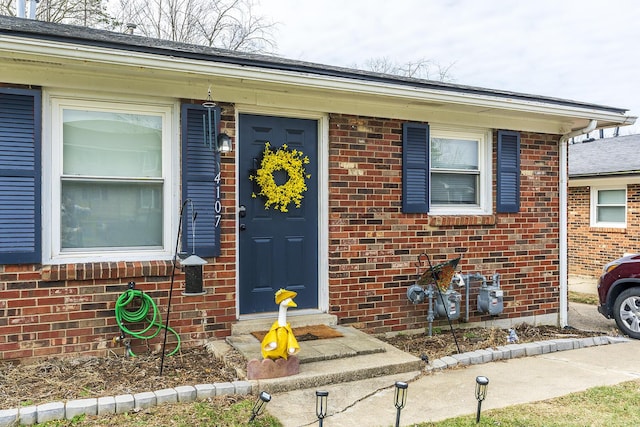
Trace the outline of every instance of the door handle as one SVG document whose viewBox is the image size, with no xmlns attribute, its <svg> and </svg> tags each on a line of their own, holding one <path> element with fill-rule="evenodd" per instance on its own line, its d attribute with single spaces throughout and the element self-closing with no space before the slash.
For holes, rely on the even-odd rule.
<svg viewBox="0 0 640 427">
<path fill-rule="evenodd" d="M 246 224 L 242 223 L 244 224 L 240 224 L 239 228 L 241 232 L 242 231 L 245 231 L 247 227 L 246 228 Z"/>
<path fill-rule="evenodd" d="M 238 214 L 240 218 L 242 218 L 246 217 L 246 206 L 244 205 L 240 205 L 238 209 Z"/>
</svg>

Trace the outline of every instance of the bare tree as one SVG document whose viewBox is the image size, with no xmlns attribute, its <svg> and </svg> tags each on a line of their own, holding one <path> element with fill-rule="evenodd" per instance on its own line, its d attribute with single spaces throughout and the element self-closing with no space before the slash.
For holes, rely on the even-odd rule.
<svg viewBox="0 0 640 427">
<path fill-rule="evenodd" d="M 353 67 L 375 72 L 415 78 L 419 78 L 447 82 L 453 81 L 450 71 L 454 64 L 443 66 L 435 61 L 422 58 L 414 61 L 410 61 L 403 63 L 399 63 L 394 61 L 388 57 L 371 58 L 365 61 L 364 67 L 359 67 L 356 63 Z"/>
<path fill-rule="evenodd" d="M 36 15 L 36 19 L 42 21 L 77 25 L 93 27 L 104 27 L 108 25 L 110 19 L 106 12 L 105 2 L 102 0 L 40 0 L 37 2 Z M 11 16 L 16 16 L 16 0 L 0 0 L 0 14 Z"/>
<path fill-rule="evenodd" d="M 146 36 L 188 43 L 200 44 L 234 50 L 241 50 L 251 52 L 268 52 L 276 48 L 271 32 L 275 24 L 270 22 L 265 18 L 254 14 L 252 0 L 118 0 L 117 13 L 114 14 L 117 26 L 122 31 L 127 24 L 135 24 L 137 31 Z"/>
</svg>

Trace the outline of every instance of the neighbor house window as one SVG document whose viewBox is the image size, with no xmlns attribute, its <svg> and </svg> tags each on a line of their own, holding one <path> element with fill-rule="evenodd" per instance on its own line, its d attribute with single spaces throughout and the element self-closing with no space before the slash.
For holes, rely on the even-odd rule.
<svg viewBox="0 0 640 427">
<path fill-rule="evenodd" d="M 591 197 L 591 226 L 598 227 L 611 227 L 622 228 L 626 227 L 626 188 L 592 188 Z"/>
<path fill-rule="evenodd" d="M 171 216 L 168 207 L 172 202 L 171 142 L 172 106 L 137 105 L 52 98 L 52 128 L 51 249 L 52 258 L 97 254 L 103 255 L 111 253 L 149 254 L 156 258 L 162 254 L 167 254 L 169 246 L 167 230 L 171 227 Z"/>
</svg>

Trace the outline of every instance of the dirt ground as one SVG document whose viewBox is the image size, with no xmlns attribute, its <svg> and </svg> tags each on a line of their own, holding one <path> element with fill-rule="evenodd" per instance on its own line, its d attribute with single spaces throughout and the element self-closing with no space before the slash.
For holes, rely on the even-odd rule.
<svg viewBox="0 0 640 427">
<path fill-rule="evenodd" d="M 159 376 L 160 357 L 156 354 L 127 358 L 113 354 L 107 357 L 87 357 L 49 358 L 36 363 L 18 364 L 7 361 L 0 362 L 0 409 L 4 409 L 50 402 L 151 391 L 178 386 L 231 381 L 242 379 L 237 372 L 246 370 L 246 362 L 239 353 L 231 351 L 224 360 L 218 360 L 210 355 L 204 348 L 194 348 L 170 357 L 165 357 L 163 375 Z M 459 352 L 465 352 L 499 346 L 507 343 L 508 330 L 493 328 L 455 329 L 455 337 L 447 328 L 430 337 L 426 334 L 413 335 L 403 334 L 385 340 L 400 349 L 416 356 L 432 360 Z M 523 324 L 515 328 L 520 343 L 570 337 L 594 336 L 598 333 L 544 326 L 539 327 Z"/>
</svg>

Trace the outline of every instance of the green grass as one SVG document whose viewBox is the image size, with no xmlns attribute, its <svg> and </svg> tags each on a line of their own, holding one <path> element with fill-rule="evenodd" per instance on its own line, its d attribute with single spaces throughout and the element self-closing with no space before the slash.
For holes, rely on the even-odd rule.
<svg viewBox="0 0 640 427">
<path fill-rule="evenodd" d="M 592 388 L 583 392 L 570 394 L 562 397 L 528 404 L 516 405 L 501 409 L 482 411 L 480 424 L 475 424 L 475 415 L 453 418 L 434 423 L 419 423 L 415 427 L 469 427 L 474 426 L 487 427 L 491 426 L 528 427 L 617 427 L 637 425 L 640 418 L 640 380 L 634 380 L 614 386 L 605 386 Z"/>
<path fill-rule="evenodd" d="M 593 294 L 576 292 L 574 291 L 568 291 L 568 298 L 570 302 L 582 303 L 583 304 L 598 305 L 599 301 L 598 300 L 598 296 Z"/>
</svg>

